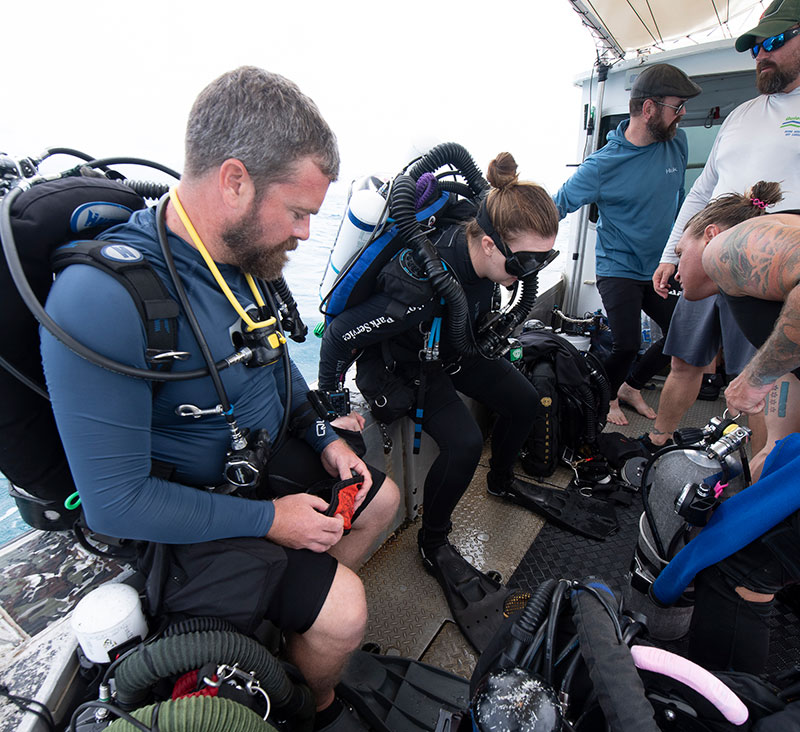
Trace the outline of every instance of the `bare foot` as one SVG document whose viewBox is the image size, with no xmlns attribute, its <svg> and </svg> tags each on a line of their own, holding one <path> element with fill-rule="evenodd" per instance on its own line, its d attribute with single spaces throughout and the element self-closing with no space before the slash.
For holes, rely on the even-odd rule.
<svg viewBox="0 0 800 732">
<path fill-rule="evenodd" d="M 633 388 L 626 383 L 623 383 L 618 390 L 618 399 L 632 407 L 641 415 L 649 419 L 656 419 L 656 412 L 644 401 L 640 391 Z"/>
<path fill-rule="evenodd" d="M 607 422 L 617 425 L 622 426 L 628 425 L 628 422 L 620 407 L 618 398 L 609 402 L 609 411 L 607 417 Z"/>
</svg>

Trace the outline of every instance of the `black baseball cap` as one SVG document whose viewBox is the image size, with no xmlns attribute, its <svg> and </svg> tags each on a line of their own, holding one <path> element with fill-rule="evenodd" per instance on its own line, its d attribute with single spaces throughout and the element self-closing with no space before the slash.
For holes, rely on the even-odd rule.
<svg viewBox="0 0 800 732">
<path fill-rule="evenodd" d="M 800 0 L 774 0 L 763 13 L 757 26 L 737 38 L 735 45 L 736 51 L 743 52 L 753 47 L 757 38 L 768 38 L 779 34 L 800 23 Z"/>
<path fill-rule="evenodd" d="M 673 96 L 688 99 L 700 95 L 702 88 L 696 84 L 682 71 L 676 67 L 668 64 L 654 64 L 643 69 L 635 78 L 633 82 L 630 95 L 631 99 Z"/>
</svg>

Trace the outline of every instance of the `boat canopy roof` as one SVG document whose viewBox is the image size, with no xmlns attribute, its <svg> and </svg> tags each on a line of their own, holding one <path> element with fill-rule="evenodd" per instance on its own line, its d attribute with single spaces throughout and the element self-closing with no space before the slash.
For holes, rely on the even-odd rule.
<svg viewBox="0 0 800 732">
<path fill-rule="evenodd" d="M 599 62 L 610 65 L 624 58 L 667 50 L 678 46 L 736 37 L 756 25 L 768 2 L 753 0 L 568 0 L 595 36 Z"/>
</svg>

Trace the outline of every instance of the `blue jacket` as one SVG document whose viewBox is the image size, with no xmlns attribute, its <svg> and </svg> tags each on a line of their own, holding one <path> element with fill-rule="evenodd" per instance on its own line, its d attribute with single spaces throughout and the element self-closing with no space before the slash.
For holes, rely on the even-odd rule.
<svg viewBox="0 0 800 732">
<path fill-rule="evenodd" d="M 587 158 L 553 197 L 561 218 L 587 204 L 596 203 L 599 210 L 596 250 L 596 272 L 598 276 L 623 277 L 639 280 L 649 280 L 656 268 L 684 196 L 684 176 L 688 158 L 686 134 L 679 128 L 676 137 L 667 142 L 658 142 L 642 147 L 630 143 L 624 135 L 630 120 L 624 120 L 608 136 L 607 144 Z"/>
</svg>

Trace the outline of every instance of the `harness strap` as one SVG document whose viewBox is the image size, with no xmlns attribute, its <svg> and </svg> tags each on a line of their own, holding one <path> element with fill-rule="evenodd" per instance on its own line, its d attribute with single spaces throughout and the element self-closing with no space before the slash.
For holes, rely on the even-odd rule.
<svg viewBox="0 0 800 732">
<path fill-rule="evenodd" d="M 180 307 L 171 297 L 160 277 L 156 274 L 148 260 L 137 250 L 130 246 L 106 241 L 89 240 L 72 242 L 55 250 L 51 260 L 53 270 L 57 272 L 72 264 L 86 264 L 102 270 L 113 277 L 127 289 L 145 326 L 147 342 L 146 358 L 158 370 L 171 370 L 172 359 L 157 360 L 159 355 L 177 351 L 177 319 Z"/>
</svg>

